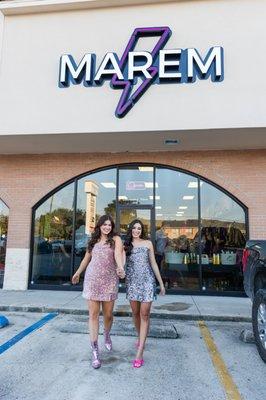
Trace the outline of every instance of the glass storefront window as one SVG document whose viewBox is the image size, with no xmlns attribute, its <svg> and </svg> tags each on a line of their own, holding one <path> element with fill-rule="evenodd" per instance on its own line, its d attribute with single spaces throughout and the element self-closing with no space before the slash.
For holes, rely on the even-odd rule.
<svg viewBox="0 0 266 400">
<path fill-rule="evenodd" d="M 58 284 L 69 285 L 72 271 L 71 268 L 72 243 L 73 239 L 73 222 L 74 200 L 74 182 L 55 193 L 50 197 L 36 210 L 35 215 L 34 244 L 33 258 L 32 277 L 31 283 Z"/>
<path fill-rule="evenodd" d="M 201 181 L 201 233 L 202 265 L 203 290 L 216 291 L 228 291 L 243 290 L 243 281 L 241 260 L 242 258 L 242 251 L 246 242 L 246 233 L 245 214 L 243 208 L 229 196 L 208 183 Z"/>
<path fill-rule="evenodd" d="M 3 285 L 4 275 L 5 266 L 6 250 L 7 237 L 8 229 L 8 223 L 9 209 L 5 204 L 0 198 L 0 287 L 1 289 Z"/>
<path fill-rule="evenodd" d="M 164 168 L 156 168 L 156 201 L 155 210 L 156 220 L 155 249 L 157 262 L 161 270 L 163 280 L 168 289 L 185 290 L 199 290 L 199 269 L 198 244 L 197 240 L 199 224 L 198 223 L 198 182 L 196 178 L 186 174 Z"/>
<path fill-rule="evenodd" d="M 119 204 L 124 205 L 146 205 L 153 204 L 153 195 L 154 197 L 153 188 L 154 185 L 153 180 L 154 168 L 149 166 L 136 166 L 132 167 L 123 168 L 119 169 L 119 194 L 118 198 Z"/>
<path fill-rule="evenodd" d="M 36 208 L 35 213 L 31 284 L 70 285 L 71 276 L 78 267 L 85 253 L 90 238 L 99 217 L 104 214 L 111 214 L 116 224 L 116 229 L 123 239 L 129 223 L 136 218 L 140 218 L 145 225 L 149 238 L 153 241 L 157 261 L 164 282 L 169 292 L 182 291 L 243 291 L 243 281 L 241 265 L 242 250 L 246 241 L 246 209 L 227 194 L 213 185 L 193 175 L 166 167 L 141 165 L 128 165 L 103 170 L 74 179 L 71 183 L 57 191 Z M 4 244 L 6 238 L 2 228 L 0 271 L 3 265 Z M 3 222 L 3 212 L 0 207 L 0 216 Z"/>
</svg>

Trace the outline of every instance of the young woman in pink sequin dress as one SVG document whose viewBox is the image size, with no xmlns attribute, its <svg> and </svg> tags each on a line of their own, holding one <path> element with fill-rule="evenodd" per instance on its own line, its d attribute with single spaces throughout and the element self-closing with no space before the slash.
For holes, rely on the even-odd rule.
<svg viewBox="0 0 266 400">
<path fill-rule="evenodd" d="M 78 269 L 72 278 L 72 284 L 79 283 L 80 275 L 86 268 L 83 287 L 83 297 L 88 300 L 89 316 L 89 326 L 92 355 L 92 368 L 98 368 L 102 365 L 99 356 L 98 343 L 99 321 L 100 308 L 101 304 L 104 318 L 104 334 L 105 346 L 109 352 L 112 348 L 112 342 L 110 336 L 110 332 L 113 320 L 113 311 L 114 303 L 117 298 L 119 277 L 124 279 L 125 273 L 123 267 L 122 256 L 123 248 L 121 238 L 114 234 L 114 222 L 110 216 L 105 215 L 100 217 L 96 226 L 85 255 Z"/>
</svg>

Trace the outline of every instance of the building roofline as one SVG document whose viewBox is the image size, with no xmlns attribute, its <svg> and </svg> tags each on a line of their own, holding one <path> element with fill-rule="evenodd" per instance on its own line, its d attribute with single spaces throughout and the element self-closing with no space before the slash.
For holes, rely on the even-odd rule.
<svg viewBox="0 0 266 400">
<path fill-rule="evenodd" d="M 104 8 L 117 7 L 152 4 L 169 3 L 184 1 L 184 0 L 16 0 L 12 1 L 7 1 L 0 2 L 0 10 L 5 16 L 48 12 L 67 11 L 89 9 Z M 192 1 L 190 0 L 185 0 L 186 1 Z"/>
</svg>

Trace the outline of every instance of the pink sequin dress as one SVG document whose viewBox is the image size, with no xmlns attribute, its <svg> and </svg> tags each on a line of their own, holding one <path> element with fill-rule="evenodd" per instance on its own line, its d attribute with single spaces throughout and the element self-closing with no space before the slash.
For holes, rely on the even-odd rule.
<svg viewBox="0 0 266 400">
<path fill-rule="evenodd" d="M 96 243 L 92 250 L 92 256 L 91 260 L 86 269 L 84 280 L 82 296 L 87 300 L 104 301 L 111 301 L 117 299 L 118 289 L 118 285 L 119 279 L 116 273 L 116 265 L 114 255 L 114 248 L 108 244 L 102 243 Z"/>
</svg>

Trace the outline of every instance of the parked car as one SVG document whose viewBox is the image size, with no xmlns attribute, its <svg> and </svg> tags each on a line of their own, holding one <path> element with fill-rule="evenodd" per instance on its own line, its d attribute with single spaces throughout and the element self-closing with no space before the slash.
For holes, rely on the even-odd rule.
<svg viewBox="0 0 266 400">
<path fill-rule="evenodd" d="M 263 241 L 259 240 L 249 240 L 246 244 L 243 254 L 242 262 L 243 266 L 244 282 L 244 288 L 246 293 L 251 299 L 253 303 L 252 306 L 252 320 L 254 336 L 258 351 L 263 361 L 266 363 L 266 240 Z"/>
</svg>

